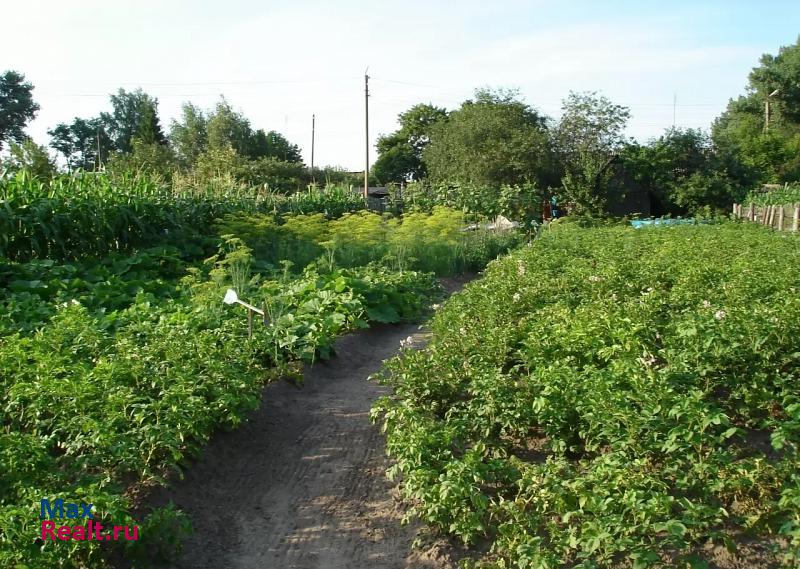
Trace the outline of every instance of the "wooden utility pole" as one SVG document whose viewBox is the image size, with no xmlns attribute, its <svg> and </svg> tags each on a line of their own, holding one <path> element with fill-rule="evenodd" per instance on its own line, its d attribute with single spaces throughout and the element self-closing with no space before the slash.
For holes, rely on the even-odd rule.
<svg viewBox="0 0 800 569">
<path fill-rule="evenodd" d="M 312 182 L 315 182 L 314 160 L 315 158 L 315 116 L 316 115 L 312 114 L 312 132 L 311 155 L 311 166 Z"/>
<path fill-rule="evenodd" d="M 767 133 L 769 129 L 770 115 L 770 99 L 779 93 L 779 89 L 775 89 L 774 91 L 768 94 L 765 100 L 765 115 L 764 132 Z"/>
<path fill-rule="evenodd" d="M 97 154 L 95 162 L 95 171 L 99 171 L 100 169 L 100 154 L 101 150 L 100 141 L 100 129 L 98 126 L 97 133 Z"/>
<path fill-rule="evenodd" d="M 770 101 L 768 96 L 765 101 L 765 117 L 764 132 L 767 133 L 769 129 L 770 109 Z"/>
<path fill-rule="evenodd" d="M 367 73 L 368 67 L 365 71 L 365 146 L 365 159 L 364 182 L 364 200 L 368 205 L 368 193 L 369 183 L 368 179 L 369 171 L 369 106 L 368 102 L 369 96 L 369 92 L 368 83 L 369 77 Z"/>
</svg>

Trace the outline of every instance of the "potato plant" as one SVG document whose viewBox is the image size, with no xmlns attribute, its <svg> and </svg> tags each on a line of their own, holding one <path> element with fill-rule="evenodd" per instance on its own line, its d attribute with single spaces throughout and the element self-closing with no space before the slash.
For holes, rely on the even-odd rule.
<svg viewBox="0 0 800 569">
<path fill-rule="evenodd" d="M 263 385 L 270 380 L 297 374 L 297 362 L 331 356 L 334 338 L 350 329 L 367 326 L 370 321 L 395 322 L 420 316 L 438 290 L 431 274 L 407 271 L 399 274 L 376 265 L 321 274 L 314 268 L 273 281 L 249 275 L 250 252 L 234 239 L 223 244 L 220 254 L 201 266 L 190 267 L 170 248 L 144 250 L 130 257 L 114 256 L 98 262 L 61 265 L 45 260 L 0 265 L 0 304 L 6 309 L 0 326 L 0 567 L 102 567 L 112 547 L 125 547 L 124 554 L 134 563 L 152 549 L 168 551 L 177 545 L 188 521 L 178 511 L 167 509 L 150 514 L 141 529 L 143 541 L 98 545 L 96 541 L 43 542 L 39 536 L 38 502 L 43 498 L 93 502 L 101 522 L 138 525 L 132 517 L 134 489 L 162 482 L 166 473 L 179 470 L 185 458 L 200 449 L 216 429 L 236 427 L 258 406 Z M 248 340 L 244 312 L 221 302 L 226 289 L 235 283 L 250 301 L 269 307 L 270 319 Z"/>
<path fill-rule="evenodd" d="M 702 546 L 709 541 L 735 552 L 737 543 L 756 540 L 774 551 L 772 562 L 794 568 L 800 560 L 800 475 L 797 452 L 800 441 L 800 354 L 796 338 L 800 337 L 800 244 L 796 236 L 731 223 L 716 225 L 636 229 L 625 227 L 582 228 L 557 223 L 532 245 L 489 264 L 484 277 L 447 301 L 432 320 L 433 338 L 427 349 L 406 352 L 388 363 L 383 378 L 395 391 L 372 410 L 387 435 L 387 450 L 395 460 L 391 474 L 402 478 L 402 492 L 422 520 L 469 543 L 487 539 L 491 552 L 474 563 L 486 568 L 635 567 L 708 567 Z"/>
</svg>

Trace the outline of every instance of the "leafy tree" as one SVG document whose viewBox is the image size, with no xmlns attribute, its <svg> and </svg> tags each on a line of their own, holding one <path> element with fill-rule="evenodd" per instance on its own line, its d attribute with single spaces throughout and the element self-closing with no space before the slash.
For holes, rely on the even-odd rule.
<svg viewBox="0 0 800 569">
<path fill-rule="evenodd" d="M 75 118 L 71 124 L 62 123 L 47 131 L 51 138 L 50 146 L 63 155 L 70 171 L 78 168 L 89 170 L 97 168 L 99 164 L 107 161 L 113 146 L 113 142 L 107 133 L 105 122 L 101 117 L 90 119 Z M 101 153 L 98 161 L 98 145 Z"/>
<path fill-rule="evenodd" d="M 778 183 L 800 181 L 800 39 L 795 44 L 780 48 L 777 56 L 767 54 L 762 56 L 759 65 L 751 71 L 745 94 L 730 101 L 726 110 L 713 124 L 712 137 L 714 144 L 730 175 L 740 187 L 749 188 L 762 183 Z M 766 130 L 765 104 L 768 100 L 770 105 L 769 131 Z"/>
<path fill-rule="evenodd" d="M 25 140 L 24 128 L 28 122 L 34 119 L 40 107 L 32 98 L 33 85 L 25 82 L 25 76 L 14 71 L 6 71 L 0 78 L 0 149 L 5 141 L 14 141 L 21 142 Z"/>
<path fill-rule="evenodd" d="M 645 145 L 631 144 L 621 152 L 624 169 L 632 174 L 633 180 L 625 180 L 628 187 L 634 186 L 648 191 L 651 199 L 652 213 L 657 215 L 694 213 L 703 208 L 727 209 L 737 197 L 732 180 L 728 176 L 723 163 L 715 151 L 709 136 L 700 130 L 671 128 L 658 138 Z"/>
<path fill-rule="evenodd" d="M 618 159 L 618 154 L 627 142 L 623 133 L 630 115 L 628 108 L 613 103 L 609 99 L 594 92 L 571 92 L 562 104 L 562 116 L 554 133 L 554 144 L 563 170 L 562 185 L 563 197 L 572 204 L 573 211 L 578 214 L 603 215 L 607 206 L 609 184 L 613 173 L 610 166 Z"/>
<path fill-rule="evenodd" d="M 2 163 L 2 169 L 9 172 L 15 172 L 24 170 L 41 180 L 48 180 L 54 176 L 57 172 L 57 168 L 55 160 L 49 153 L 45 147 L 37 144 L 32 139 L 28 138 L 20 143 L 12 142 L 9 151 L 9 155 Z"/>
<path fill-rule="evenodd" d="M 218 150 L 228 146 L 232 147 L 239 156 L 250 159 L 271 158 L 289 162 L 303 162 L 298 145 L 291 144 L 284 136 L 275 131 L 266 132 L 261 129 L 253 131 L 249 120 L 242 114 L 235 111 L 227 101 L 223 98 L 216 106 L 213 112 L 209 114 L 207 124 L 208 148 Z"/>
<path fill-rule="evenodd" d="M 308 182 L 306 169 L 301 162 L 291 162 L 278 159 L 272 156 L 268 156 L 253 160 L 248 160 L 241 163 L 234 169 L 234 175 L 237 180 L 251 186 L 265 186 L 272 190 L 286 193 L 290 193 L 303 188 Z"/>
<path fill-rule="evenodd" d="M 169 139 L 175 152 L 178 163 L 183 169 L 190 169 L 196 162 L 199 156 L 208 148 L 208 120 L 200 108 L 188 102 L 182 106 L 182 117 L 180 121 L 173 120 L 170 127 Z"/>
<path fill-rule="evenodd" d="M 770 99 L 771 105 L 771 112 L 793 123 L 800 123 L 800 36 L 794 45 L 780 47 L 777 57 L 767 53 L 762 55 L 759 66 L 753 69 L 750 74 L 748 90 L 750 94 L 764 101 L 766 96 L 777 91 Z"/>
<path fill-rule="evenodd" d="M 302 156 L 298 146 L 289 142 L 284 136 L 275 131 L 270 131 L 265 133 L 261 128 L 252 134 L 248 151 L 248 157 L 253 159 L 266 158 L 274 158 L 281 161 L 287 162 L 302 163 Z"/>
<path fill-rule="evenodd" d="M 223 98 L 209 115 L 207 124 L 208 140 L 208 150 L 220 150 L 230 147 L 240 156 L 245 157 L 250 155 L 252 147 L 252 131 L 249 120 L 240 113 L 236 112 L 227 101 Z"/>
<path fill-rule="evenodd" d="M 518 98 L 515 91 L 494 91 L 487 89 L 478 89 L 474 100 L 465 101 L 459 109 L 452 112 L 447 120 L 437 122 L 431 127 L 430 142 L 422 153 L 423 161 L 433 182 L 451 182 L 472 184 L 497 188 L 504 184 L 511 185 L 532 182 L 545 186 L 552 180 L 553 166 L 552 155 L 545 118 Z"/>
<path fill-rule="evenodd" d="M 427 175 L 427 170 L 422 159 L 423 152 L 430 142 L 431 131 L 434 125 L 447 119 L 447 113 L 445 109 L 428 104 L 417 104 L 407 111 L 400 114 L 398 118 L 401 127 L 392 134 L 379 137 L 376 146 L 379 152 L 379 156 L 373 167 L 373 174 L 382 182 L 400 182 L 423 179 Z"/>
<path fill-rule="evenodd" d="M 134 137 L 148 144 L 166 144 L 167 141 L 160 124 L 158 117 L 158 101 L 139 89 L 130 92 L 120 89 L 110 99 L 113 109 L 111 113 L 101 113 L 100 117 L 111 139 L 113 148 L 124 153 L 132 152 Z"/>
</svg>

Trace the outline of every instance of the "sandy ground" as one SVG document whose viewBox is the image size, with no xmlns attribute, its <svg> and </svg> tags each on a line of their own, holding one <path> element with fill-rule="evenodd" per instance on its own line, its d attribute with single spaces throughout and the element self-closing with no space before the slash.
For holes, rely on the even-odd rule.
<svg viewBox="0 0 800 569">
<path fill-rule="evenodd" d="M 437 544 L 412 551 L 412 544 L 420 530 L 419 524 L 401 525 L 404 510 L 393 484 L 384 477 L 388 464 L 379 427 L 369 421 L 369 410 L 375 400 L 389 389 L 366 378 L 380 369 L 384 360 L 398 353 L 400 341 L 411 335 L 419 346 L 426 340 L 418 325 L 407 325 L 377 326 L 338 339 L 335 358 L 306 367 L 303 385 L 298 387 L 283 381 L 265 386 L 262 406 L 240 429 L 215 436 L 200 458 L 185 469 L 185 479 L 155 492 L 147 502 L 160 506 L 170 500 L 192 517 L 195 532 L 184 544 L 182 556 L 169 567 L 250 569 L 255 568 L 310 569 L 368 568 L 372 569 L 412 567 L 441 569 L 454 566 L 446 550 Z M 449 293 L 461 286 L 461 281 L 443 282 Z"/>
</svg>

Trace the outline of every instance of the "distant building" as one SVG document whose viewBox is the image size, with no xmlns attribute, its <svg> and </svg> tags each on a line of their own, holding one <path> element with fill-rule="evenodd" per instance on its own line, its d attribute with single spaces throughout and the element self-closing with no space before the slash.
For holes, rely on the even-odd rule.
<svg viewBox="0 0 800 569">
<path fill-rule="evenodd" d="M 388 188 L 384 186 L 370 186 L 368 189 L 368 208 L 383 213 L 389 205 L 390 193 Z M 352 191 L 362 196 L 363 194 L 364 187 L 352 186 Z"/>
</svg>

